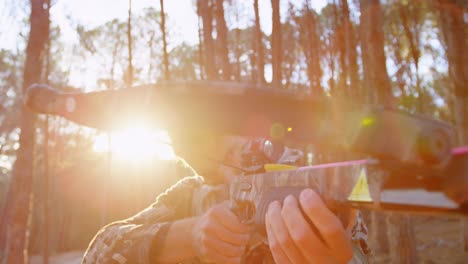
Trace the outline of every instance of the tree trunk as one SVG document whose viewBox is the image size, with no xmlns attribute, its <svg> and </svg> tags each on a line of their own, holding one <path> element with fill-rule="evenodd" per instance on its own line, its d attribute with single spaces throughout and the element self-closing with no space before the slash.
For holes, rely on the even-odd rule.
<svg viewBox="0 0 468 264">
<path fill-rule="evenodd" d="M 368 91 L 368 102 L 374 104 L 392 106 L 394 102 L 392 96 L 390 81 L 386 67 L 386 58 L 384 52 L 384 37 L 382 24 L 383 14 L 380 4 L 378 0 L 360 0 L 361 16 L 361 39 L 363 54 L 363 61 L 365 81 L 364 86 Z M 379 243 L 384 246 L 389 235 L 391 238 L 398 237 L 398 243 L 391 243 L 393 255 L 398 257 L 397 263 L 414 263 L 416 256 L 413 230 L 409 218 L 404 216 L 394 214 L 390 214 L 387 219 L 388 230 L 373 230 L 379 235 L 380 239 Z"/>
<path fill-rule="evenodd" d="M 464 17 L 466 10 L 466 3 L 460 0 L 439 0 L 441 29 L 445 40 L 447 57 L 449 66 L 449 74 L 455 96 L 454 95 L 455 107 L 454 111 L 458 140 L 458 145 L 468 145 L 468 88 L 466 87 L 468 76 L 468 68 L 466 64 L 468 63 L 468 57 L 467 46 Z M 468 253 L 468 220 L 462 218 L 464 248 Z"/>
<path fill-rule="evenodd" d="M 153 45 L 155 36 L 155 32 L 153 31 L 151 34 L 150 38 L 147 43 L 149 51 L 149 56 L 150 60 L 153 60 L 154 56 L 154 52 Z M 148 67 L 148 71 L 147 78 L 148 82 L 151 82 L 153 67 L 153 63 L 149 63 Z M 113 64 L 115 60 L 115 55 L 116 55 L 115 51 L 116 49 L 114 47 L 113 60 Z M 112 78 L 113 80 L 113 76 L 112 74 Z"/>
<path fill-rule="evenodd" d="M 464 10 L 461 1 L 451 0 L 439 0 L 440 6 L 440 13 L 441 29 L 445 40 L 447 57 L 449 66 L 449 74 L 455 96 L 455 118 L 458 131 L 458 144 L 468 144 L 468 108 L 467 104 L 468 92 L 468 88 L 466 88 L 467 79 L 466 74 L 468 71 L 465 66 L 466 50 L 467 46 L 465 36 Z"/>
<path fill-rule="evenodd" d="M 240 45 L 242 40 L 241 39 L 241 31 L 240 29 L 236 29 L 235 32 L 235 59 L 236 66 L 234 72 L 234 80 L 241 81 L 241 60 L 240 58 L 242 53 Z M 237 14 L 237 21 L 239 21 L 238 16 Z"/>
<path fill-rule="evenodd" d="M 463 235 L 462 233 L 464 245 L 464 251 L 467 252 L 468 252 L 468 221 L 467 219 L 461 220 L 462 221 Z"/>
<path fill-rule="evenodd" d="M 320 39 L 317 32 L 317 19 L 316 15 L 309 7 L 308 0 L 305 3 L 305 9 L 304 22 L 301 24 L 302 28 L 302 34 L 304 34 L 303 41 L 301 42 L 302 46 L 303 52 L 306 58 L 307 68 L 307 72 L 308 78 L 310 82 L 311 90 L 312 94 L 317 95 L 321 95 L 323 92 L 321 85 L 322 71 L 320 63 L 321 58 L 320 47 Z"/>
<path fill-rule="evenodd" d="M 389 243 L 387 235 L 387 228 L 388 224 L 387 221 L 387 217 L 386 213 L 370 210 L 366 212 L 368 216 L 369 221 L 366 222 L 369 224 L 369 241 L 371 244 L 371 246 L 374 255 L 384 254 L 385 255 L 389 253 Z"/>
<path fill-rule="evenodd" d="M 202 27 L 200 21 L 200 1 L 197 1 L 197 12 L 198 16 L 199 16 L 197 20 L 198 28 L 198 34 L 199 48 L 198 46 L 199 63 L 200 79 L 203 80 L 205 79 L 205 75 L 204 72 L 205 68 L 204 63 L 204 49 L 203 44 Z"/>
<path fill-rule="evenodd" d="M 215 65 L 215 57 L 213 41 L 212 33 L 213 27 L 212 22 L 212 8 L 208 0 L 198 0 L 199 11 L 199 15 L 200 15 L 202 19 L 203 29 L 203 38 L 205 59 L 204 61 L 205 67 L 205 71 L 208 79 L 217 79 L 217 73 Z"/>
<path fill-rule="evenodd" d="M 117 53 L 120 47 L 120 41 L 116 41 L 112 54 L 112 59 L 110 73 L 110 80 L 109 84 L 107 88 L 110 90 L 111 90 L 115 89 L 115 66 L 117 59 L 116 59 L 118 54 Z"/>
<path fill-rule="evenodd" d="M 6 205 L 4 209 L 2 217 L 3 221 L 1 237 L 6 239 L 2 250 L 5 255 L 3 256 L 2 263 L 28 263 L 28 247 L 30 216 L 33 203 L 32 197 L 33 163 L 34 129 L 35 115 L 25 107 L 22 108 L 20 125 L 21 129 L 20 142 L 20 146 L 14 166 L 7 196 Z M 40 81 L 42 71 L 43 61 L 46 56 L 46 52 L 45 48 L 49 37 L 49 10 L 50 0 L 31 0 L 30 29 L 30 33 L 26 53 L 26 58 L 24 71 L 23 92 L 32 84 Z"/>
<path fill-rule="evenodd" d="M 361 40 L 363 53 L 364 79 L 364 86 L 367 90 L 367 102 L 373 104 L 382 104 L 389 105 L 393 104 L 391 88 L 386 66 L 386 60 L 384 52 L 384 38 L 382 22 L 383 18 L 383 13 L 380 5 L 379 0 L 360 0 L 361 18 L 360 16 L 361 32 Z"/>
<path fill-rule="evenodd" d="M 257 84 L 264 84 L 265 82 L 264 69 L 264 65 L 265 61 L 264 56 L 263 43 L 262 38 L 263 40 L 263 34 L 261 29 L 259 13 L 258 0 L 254 0 L 255 25 L 254 36 L 255 42 L 254 48 L 255 54 L 254 53 L 256 65 L 256 72 L 254 80 Z"/>
<path fill-rule="evenodd" d="M 341 3 L 342 4 L 344 36 L 346 59 L 348 68 L 347 71 L 348 76 L 350 93 L 354 101 L 355 100 L 360 100 L 362 97 L 360 90 L 361 90 L 359 82 L 359 70 L 357 60 L 357 46 L 354 28 L 352 23 L 350 19 L 350 13 L 348 4 L 346 0 L 342 0 Z"/>
<path fill-rule="evenodd" d="M 218 52 L 221 63 L 222 77 L 223 80 L 229 80 L 231 76 L 231 67 L 229 59 L 227 28 L 224 13 L 224 5 L 223 7 L 224 0 L 215 0 L 215 13 L 214 11 L 216 22 L 217 40 Z"/>
<path fill-rule="evenodd" d="M 132 30 L 131 23 L 131 18 L 132 0 L 129 0 L 128 15 L 127 31 L 128 49 L 128 69 L 127 82 L 127 87 L 131 87 L 133 83 L 133 74 L 132 45 L 132 37 L 131 28 Z"/>
<path fill-rule="evenodd" d="M 282 36 L 281 32 L 280 9 L 280 0 L 271 0 L 272 6 L 272 34 L 271 38 L 272 44 L 271 42 L 272 50 L 272 69 L 273 73 L 272 82 L 273 86 L 279 88 L 282 84 Z"/>
<path fill-rule="evenodd" d="M 412 219 L 410 215 L 406 215 L 394 213 L 389 213 L 387 221 L 387 226 L 389 227 L 390 233 L 388 235 L 390 239 L 390 247 L 392 251 L 391 262 L 394 263 L 418 263 L 417 258 L 416 245 L 416 241 L 413 227 L 412 223 L 413 223 Z"/>
<path fill-rule="evenodd" d="M 417 109 L 419 113 L 424 113 L 424 92 L 422 89 L 419 76 L 419 60 L 420 56 L 419 45 L 419 34 L 417 31 L 418 29 L 411 28 L 410 24 L 409 19 L 415 19 L 417 22 L 418 20 L 416 12 L 409 13 L 409 8 L 410 10 L 409 4 L 405 4 L 399 3 L 398 9 L 402 23 L 403 28 L 405 35 L 408 40 L 410 49 L 410 53 L 414 63 L 415 67 L 416 89 L 417 94 L 418 92 L 418 98 Z M 414 24 L 413 27 L 417 27 Z"/>
<path fill-rule="evenodd" d="M 334 2 L 333 6 L 334 20 L 335 29 L 334 32 L 334 41 L 333 45 L 338 53 L 340 71 L 338 73 L 338 79 L 337 83 L 338 83 L 339 94 L 348 98 L 350 97 L 349 88 L 347 84 L 348 70 L 345 46 L 344 31 L 344 20 L 338 9 L 338 4 Z"/>
<path fill-rule="evenodd" d="M 44 139 L 43 146 L 44 144 L 43 155 L 44 171 L 42 179 L 43 189 L 43 210 L 44 224 L 43 229 L 43 245 L 42 250 L 43 256 L 42 260 L 44 264 L 49 264 L 50 238 L 50 233 L 49 229 L 50 225 L 50 208 L 49 185 L 50 187 L 49 179 L 50 175 L 49 166 L 49 116 L 47 116 L 45 121 L 44 132 Z M 49 85 L 49 77 L 51 70 L 52 59 L 51 56 L 51 37 L 49 32 L 47 40 L 46 48 L 45 69 L 45 73 L 42 78 L 47 85 Z M 50 0 L 47 7 L 47 13 L 51 14 L 50 13 Z M 50 15 L 48 23 L 50 28 Z M 33 192 L 33 198 L 34 196 L 34 190 Z"/>
<path fill-rule="evenodd" d="M 160 9 L 161 17 L 161 28 L 163 44 L 163 56 L 164 72 L 165 80 L 170 80 L 169 63 L 167 49 L 166 33 L 165 24 L 165 17 L 164 4 L 164 0 L 160 0 L 160 5 L 161 11 Z"/>
</svg>

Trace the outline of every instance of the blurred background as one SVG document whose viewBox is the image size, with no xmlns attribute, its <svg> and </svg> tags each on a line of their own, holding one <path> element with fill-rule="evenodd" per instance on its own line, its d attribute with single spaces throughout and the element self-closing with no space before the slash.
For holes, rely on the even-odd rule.
<svg viewBox="0 0 468 264">
<path fill-rule="evenodd" d="M 0 0 L 0 202 L 2 226 L 12 219 L 29 230 L 29 255 L 42 255 L 45 248 L 53 255 L 71 251 L 83 251 L 99 228 L 111 221 L 128 217 L 149 205 L 161 191 L 177 181 L 185 172 L 168 143 L 171 137 L 163 131 L 152 129 L 140 124 L 129 124 L 127 129 L 110 133 L 82 127 L 58 117 L 37 116 L 23 110 L 22 101 L 23 90 L 32 83 L 41 82 L 66 91 L 88 91 L 118 89 L 165 80 L 230 80 L 267 84 L 298 92 L 347 99 L 358 104 L 385 104 L 446 121 L 457 129 L 457 145 L 468 145 L 467 39 L 468 3 L 462 0 L 181 0 L 174 1 L 138 0 Z M 373 263 L 464 263 L 468 258 L 467 225 L 464 219 L 453 217 L 434 217 L 365 212 L 369 227 Z M 3 236 L 0 240 L 2 256 L 6 255 L 5 242 L 9 238 Z M 44 229 L 48 213 L 50 224 Z"/>
</svg>

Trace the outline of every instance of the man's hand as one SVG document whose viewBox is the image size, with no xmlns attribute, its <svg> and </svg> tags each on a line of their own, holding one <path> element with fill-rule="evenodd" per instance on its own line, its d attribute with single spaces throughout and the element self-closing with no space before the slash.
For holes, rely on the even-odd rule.
<svg viewBox="0 0 468 264">
<path fill-rule="evenodd" d="M 245 247 L 250 237 L 248 227 L 239 222 L 238 218 L 229 210 L 226 204 L 219 204 L 208 210 L 197 222 L 194 226 L 192 234 L 194 239 L 192 240 L 199 256 L 206 262 L 223 263 L 240 263 L 243 253 L 244 255 Z"/>
<path fill-rule="evenodd" d="M 353 253 L 350 239 L 340 221 L 326 206 L 318 195 L 313 191 L 308 189 L 301 192 L 298 203 L 297 199 L 291 195 L 285 198 L 282 208 L 278 201 L 272 202 L 269 206 L 266 216 L 266 226 L 268 237 L 269 245 L 276 263 L 280 264 L 289 263 L 347 263 L 351 260 Z M 316 233 L 305 218 L 306 216 L 320 234 Z M 301 206 L 305 216 L 301 212 Z"/>
</svg>

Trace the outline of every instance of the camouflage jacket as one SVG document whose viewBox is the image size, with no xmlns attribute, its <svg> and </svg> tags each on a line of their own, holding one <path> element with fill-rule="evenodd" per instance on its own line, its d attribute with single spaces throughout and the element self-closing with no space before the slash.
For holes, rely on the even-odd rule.
<svg viewBox="0 0 468 264">
<path fill-rule="evenodd" d="M 155 243 L 157 237 L 159 242 L 164 239 L 168 223 L 181 219 L 200 215 L 208 208 L 215 204 L 227 199 L 225 185 L 213 186 L 205 184 L 203 178 L 198 176 L 184 178 L 158 196 L 156 202 L 136 215 L 125 220 L 111 223 L 100 230 L 90 244 L 84 256 L 82 263 L 88 264 L 93 263 L 116 263 L 120 264 L 129 263 L 155 263 L 151 260 L 157 250 Z M 367 230 L 358 213 L 352 229 L 352 234 L 354 245 L 355 257 L 351 263 L 367 263 L 364 252 L 367 253 Z M 268 248 L 266 239 L 254 235 L 248 246 L 245 263 L 274 263 Z M 203 263 L 197 258 L 182 263 Z"/>
</svg>

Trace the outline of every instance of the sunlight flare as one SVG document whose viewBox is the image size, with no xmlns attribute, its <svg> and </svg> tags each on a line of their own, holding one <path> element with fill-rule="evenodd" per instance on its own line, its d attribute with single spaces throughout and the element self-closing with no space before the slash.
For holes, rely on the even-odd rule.
<svg viewBox="0 0 468 264">
<path fill-rule="evenodd" d="M 110 144 L 110 150 L 116 159 L 133 162 L 147 162 L 155 160 L 166 160 L 173 159 L 175 155 L 170 143 L 169 136 L 166 131 L 147 128 L 142 126 L 133 127 L 113 132 L 109 135 L 104 133 L 97 136 L 94 141 L 93 148 L 94 151 L 99 153 L 108 152 Z"/>
</svg>

